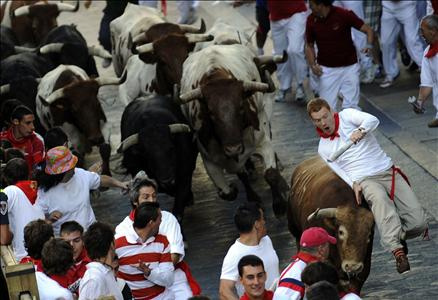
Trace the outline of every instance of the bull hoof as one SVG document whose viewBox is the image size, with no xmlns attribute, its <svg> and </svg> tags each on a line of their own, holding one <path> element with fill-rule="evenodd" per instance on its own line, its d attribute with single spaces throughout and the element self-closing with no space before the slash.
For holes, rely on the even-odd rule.
<svg viewBox="0 0 438 300">
<path fill-rule="evenodd" d="M 221 199 L 228 201 L 233 201 L 237 198 L 238 190 L 237 186 L 233 183 L 231 183 L 230 186 L 230 192 L 228 193 L 226 193 L 221 190 L 219 190 L 218 194 Z"/>
</svg>

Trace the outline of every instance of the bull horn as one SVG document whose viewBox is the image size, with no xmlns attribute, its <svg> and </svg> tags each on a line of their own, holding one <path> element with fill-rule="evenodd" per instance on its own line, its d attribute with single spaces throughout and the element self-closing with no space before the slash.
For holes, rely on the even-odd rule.
<svg viewBox="0 0 438 300">
<path fill-rule="evenodd" d="M 57 53 L 61 52 L 62 48 L 65 45 L 62 43 L 49 43 L 51 44 L 44 45 L 44 46 L 39 49 L 41 50 L 39 50 L 41 54 L 56 53 Z"/>
<path fill-rule="evenodd" d="M 136 49 L 139 55 L 140 54 L 153 53 L 154 49 L 153 48 L 153 43 L 149 43 L 139 46 L 137 46 Z"/>
<path fill-rule="evenodd" d="M 190 127 L 188 125 L 180 123 L 175 123 L 177 124 L 172 124 L 168 125 L 169 127 L 170 133 L 186 133 L 190 132 Z"/>
<path fill-rule="evenodd" d="M 0 88 L 0 94 L 5 94 L 10 92 L 10 84 L 4 84 L 6 85 L 1 85 Z"/>
<path fill-rule="evenodd" d="M 188 41 L 190 43 L 195 43 L 200 42 L 211 41 L 215 38 L 214 37 L 213 35 L 205 34 L 189 34 L 191 35 L 187 35 Z"/>
<path fill-rule="evenodd" d="M 244 91 L 261 92 L 265 92 L 269 90 L 269 85 L 265 83 L 250 81 L 244 81 L 243 83 L 243 87 Z"/>
<path fill-rule="evenodd" d="M 50 94 L 45 100 L 46 103 L 50 105 L 50 104 L 54 103 L 57 99 L 64 97 L 64 88 L 60 88 Z"/>
<path fill-rule="evenodd" d="M 30 11 L 30 5 L 26 5 L 18 8 L 13 11 L 13 15 L 14 17 L 25 16 L 29 15 Z"/>
<path fill-rule="evenodd" d="M 125 82 L 127 78 L 127 69 L 125 68 L 120 78 L 114 77 L 99 77 L 94 79 L 98 84 L 99 86 L 110 85 L 116 85 L 121 84 Z"/>
<path fill-rule="evenodd" d="M 141 32 L 141 33 L 137 35 L 132 39 L 132 43 L 137 44 L 141 44 L 147 42 L 148 39 L 147 38 L 146 34 L 143 32 Z"/>
<path fill-rule="evenodd" d="M 78 11 L 79 7 L 79 0 L 77 0 L 75 6 L 69 5 L 71 4 L 61 3 L 56 3 L 56 7 L 57 6 L 59 12 L 65 11 L 74 12 Z"/>
<path fill-rule="evenodd" d="M 318 208 L 313 213 L 308 216 L 307 221 L 312 221 L 313 219 L 326 218 L 333 218 L 336 216 L 337 208 L 324 208 L 322 209 Z"/>
<path fill-rule="evenodd" d="M 98 46 L 92 45 L 94 46 L 88 46 L 88 51 L 89 55 L 96 56 L 107 59 L 112 59 L 112 55 L 106 50 Z"/>
<path fill-rule="evenodd" d="M 265 78 L 267 85 L 268 83 L 269 88 L 268 92 L 274 92 L 276 90 L 275 85 L 272 79 L 271 75 L 268 70 L 265 70 Z"/>
<path fill-rule="evenodd" d="M 255 60 L 256 64 L 260 66 L 261 65 L 273 62 L 274 63 L 283 63 L 287 61 L 288 57 L 286 50 L 285 52 L 284 50 L 282 55 L 267 56 L 269 55 L 260 56 L 256 57 Z"/>
<path fill-rule="evenodd" d="M 195 89 L 190 91 L 183 94 L 180 94 L 180 102 L 184 104 L 189 102 L 203 97 L 202 93 L 201 88 L 197 88 Z"/>
<path fill-rule="evenodd" d="M 136 133 L 124 139 L 119 146 L 117 150 L 117 153 L 121 153 L 128 149 L 130 147 L 138 143 L 139 141 L 139 135 L 140 134 Z"/>
<path fill-rule="evenodd" d="M 205 22 L 202 18 L 201 20 L 201 24 L 200 28 L 197 28 L 196 26 L 184 24 L 178 24 L 179 28 L 186 33 L 203 33 L 206 31 L 206 27 Z"/>
<path fill-rule="evenodd" d="M 36 50 L 36 48 L 32 48 L 20 46 L 14 46 L 14 49 L 16 53 L 19 53 L 32 52 Z"/>
</svg>

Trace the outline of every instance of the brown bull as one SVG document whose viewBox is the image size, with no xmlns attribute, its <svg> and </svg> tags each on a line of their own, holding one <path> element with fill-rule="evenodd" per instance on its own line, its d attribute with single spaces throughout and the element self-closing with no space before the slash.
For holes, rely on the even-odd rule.
<svg viewBox="0 0 438 300">
<path fill-rule="evenodd" d="M 299 164 L 292 175 L 291 184 L 291 189 L 288 206 L 288 226 L 290 231 L 296 239 L 298 245 L 301 234 L 306 228 L 314 226 L 321 226 L 338 239 L 337 245 L 331 245 L 329 260 L 338 268 L 343 288 L 352 289 L 359 293 L 370 272 L 374 229 L 374 220 L 371 211 L 366 208 L 357 206 L 353 190 L 341 178 L 336 175 L 320 157 L 314 157 Z"/>
<path fill-rule="evenodd" d="M 14 1 L 6 1 L 1 7 L 0 18 L 1 16 L 1 25 L 12 28 L 20 44 L 24 44 L 32 46 L 38 45 L 50 30 L 57 26 L 57 18 L 60 12 L 67 11 L 76 12 L 79 8 L 79 0 L 76 1 L 76 6 L 63 3 L 47 3 L 47 0 L 42 1 L 28 0 Z"/>
</svg>

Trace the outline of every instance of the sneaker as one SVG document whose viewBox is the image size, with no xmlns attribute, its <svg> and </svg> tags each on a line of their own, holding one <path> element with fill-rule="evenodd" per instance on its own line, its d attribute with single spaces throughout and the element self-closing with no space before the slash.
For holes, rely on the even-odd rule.
<svg viewBox="0 0 438 300">
<path fill-rule="evenodd" d="M 102 61 L 101 67 L 102 66 L 104 68 L 108 68 L 111 64 L 112 60 L 108 58 L 104 58 Z"/>
<path fill-rule="evenodd" d="M 280 89 L 275 96 L 274 100 L 276 101 L 274 102 L 286 102 L 286 95 L 289 91 L 290 93 L 290 88 L 289 88 L 285 90 Z"/>
<path fill-rule="evenodd" d="M 395 256 L 396 262 L 396 266 L 398 273 L 403 274 L 408 272 L 409 270 L 410 272 L 410 265 L 407 257 L 402 247 L 398 249 L 393 251 L 393 255 Z"/>
<path fill-rule="evenodd" d="M 423 106 L 421 102 L 417 101 L 415 96 L 412 96 L 408 98 L 408 102 L 412 105 L 413 109 L 413 111 L 417 114 L 423 114 L 425 112 L 425 108 Z"/>
<path fill-rule="evenodd" d="M 381 88 L 387 88 L 393 85 L 393 80 L 392 78 L 387 76 L 380 85 Z"/>
<path fill-rule="evenodd" d="M 374 81 L 375 77 L 376 69 L 379 67 L 375 64 L 374 64 L 367 69 L 366 69 L 361 80 L 361 83 L 368 84 L 372 83 Z"/>
<path fill-rule="evenodd" d="M 303 101 L 305 98 L 305 94 L 302 84 L 299 84 L 297 87 L 295 96 L 295 100 L 299 102 Z"/>
</svg>

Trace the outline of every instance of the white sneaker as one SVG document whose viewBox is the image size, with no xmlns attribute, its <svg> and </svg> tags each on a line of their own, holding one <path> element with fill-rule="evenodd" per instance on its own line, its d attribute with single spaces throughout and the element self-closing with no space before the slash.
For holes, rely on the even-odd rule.
<svg viewBox="0 0 438 300">
<path fill-rule="evenodd" d="M 303 101 L 305 98 L 306 97 L 302 84 L 299 84 L 297 87 L 295 96 L 295 100 L 298 101 Z"/>
<path fill-rule="evenodd" d="M 390 77 L 386 76 L 382 83 L 380 85 L 381 88 L 387 88 L 393 85 L 393 79 Z"/>
<path fill-rule="evenodd" d="M 286 97 L 287 93 L 289 93 L 291 89 L 289 88 L 285 90 L 283 90 L 281 89 L 277 91 L 277 92 L 274 99 L 276 103 L 277 102 L 286 102 Z"/>
<path fill-rule="evenodd" d="M 375 64 L 374 64 L 366 70 L 365 71 L 361 80 L 361 83 L 368 84 L 373 82 L 375 77 L 375 73 L 378 66 Z"/>
</svg>

